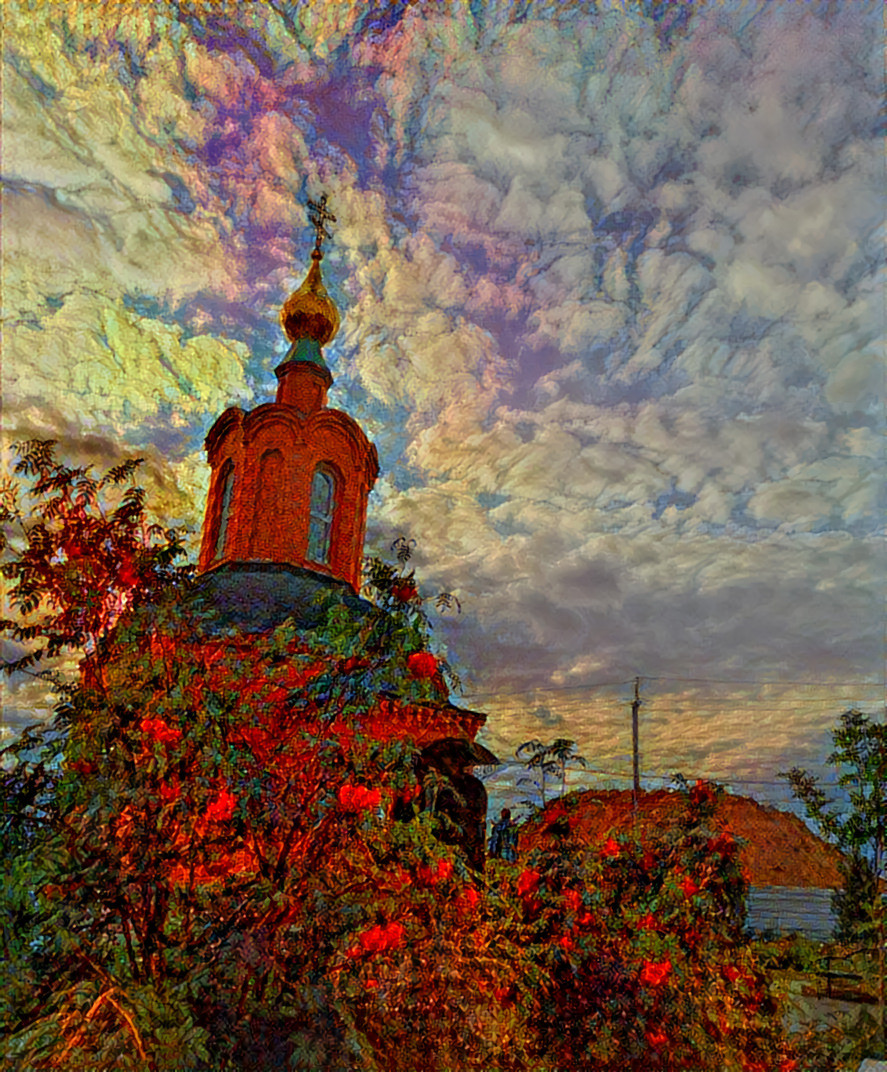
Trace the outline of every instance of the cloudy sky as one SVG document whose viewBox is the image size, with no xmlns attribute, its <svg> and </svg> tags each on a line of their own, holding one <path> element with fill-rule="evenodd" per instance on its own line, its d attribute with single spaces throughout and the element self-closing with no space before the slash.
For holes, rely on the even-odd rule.
<svg viewBox="0 0 887 1072">
<path fill-rule="evenodd" d="M 207 482 L 202 438 L 227 405 L 253 406 L 273 398 L 273 369 L 286 350 L 277 310 L 304 273 L 311 242 L 304 201 L 325 192 L 338 219 L 323 268 L 345 323 L 326 355 L 336 377 L 330 403 L 354 414 L 378 446 L 383 473 L 370 501 L 369 552 L 383 552 L 399 533 L 415 538 L 426 589 L 455 591 L 464 611 L 437 631 L 467 681 L 462 702 L 489 712 L 486 741 L 504 757 L 526 737 L 570 736 L 604 779 L 630 770 L 629 704 L 634 676 L 642 676 L 642 767 L 652 787 L 673 772 L 714 775 L 762 798 L 784 799 L 775 774 L 793 762 L 815 765 L 827 750 L 826 730 L 851 702 L 877 712 L 883 678 L 883 278 L 884 161 L 877 120 L 882 85 L 880 5 L 872 3 L 697 3 L 488 0 L 105 4 L 6 1 L 3 73 L 3 419 L 6 438 L 56 437 L 70 457 L 146 456 L 153 499 L 164 518 L 200 528 Z M 29 706 L 24 686 L 6 695 L 11 722 Z"/>
</svg>

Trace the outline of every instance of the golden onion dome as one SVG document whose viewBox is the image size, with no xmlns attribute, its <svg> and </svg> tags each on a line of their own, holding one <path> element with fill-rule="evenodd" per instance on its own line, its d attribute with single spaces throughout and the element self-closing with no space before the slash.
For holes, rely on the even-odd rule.
<svg viewBox="0 0 887 1072">
<path fill-rule="evenodd" d="M 287 338 L 293 343 L 305 338 L 312 339 L 322 346 L 333 340 L 340 326 L 340 316 L 336 306 L 323 284 L 320 268 L 322 252 L 316 248 L 312 251 L 312 264 L 301 286 L 291 294 L 281 309 L 280 319 Z"/>
</svg>

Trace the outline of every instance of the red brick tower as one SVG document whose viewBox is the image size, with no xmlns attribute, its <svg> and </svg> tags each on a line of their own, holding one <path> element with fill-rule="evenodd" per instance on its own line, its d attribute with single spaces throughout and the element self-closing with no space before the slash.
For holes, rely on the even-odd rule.
<svg viewBox="0 0 887 1072">
<path fill-rule="evenodd" d="M 317 243 L 306 279 L 282 307 L 281 322 L 292 347 L 275 371 L 278 379 L 277 400 L 247 412 L 235 407 L 222 413 L 205 440 L 212 473 L 199 562 L 201 573 L 226 565 L 270 563 L 310 570 L 348 583 L 355 592 L 359 588 L 368 495 L 378 475 L 378 454 L 358 424 L 344 412 L 326 407 L 327 391 L 333 379 L 322 355 L 322 347 L 336 335 L 340 316 L 322 281 L 320 265 L 323 255 Z"/>
</svg>

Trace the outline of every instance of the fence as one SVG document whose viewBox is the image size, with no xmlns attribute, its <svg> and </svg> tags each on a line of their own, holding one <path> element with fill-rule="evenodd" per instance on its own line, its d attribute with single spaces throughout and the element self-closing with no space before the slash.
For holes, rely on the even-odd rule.
<svg viewBox="0 0 887 1072">
<path fill-rule="evenodd" d="M 797 933 L 816 940 L 826 940 L 832 937 L 835 924 L 835 916 L 832 906 L 833 889 L 825 889 L 770 886 L 766 887 L 750 887 L 748 896 L 747 928 L 756 933 L 770 931 L 782 934 Z"/>
</svg>

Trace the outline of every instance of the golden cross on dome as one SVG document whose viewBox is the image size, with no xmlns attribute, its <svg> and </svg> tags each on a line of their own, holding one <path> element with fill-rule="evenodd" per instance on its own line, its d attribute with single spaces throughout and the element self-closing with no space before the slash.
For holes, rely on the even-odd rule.
<svg viewBox="0 0 887 1072">
<path fill-rule="evenodd" d="M 321 248 L 324 237 L 331 239 L 331 236 L 324 226 L 326 221 L 337 222 L 336 216 L 326 209 L 327 197 L 325 193 L 317 203 L 309 198 L 307 202 L 309 219 L 316 232 L 315 251 L 321 253 Z"/>
</svg>

